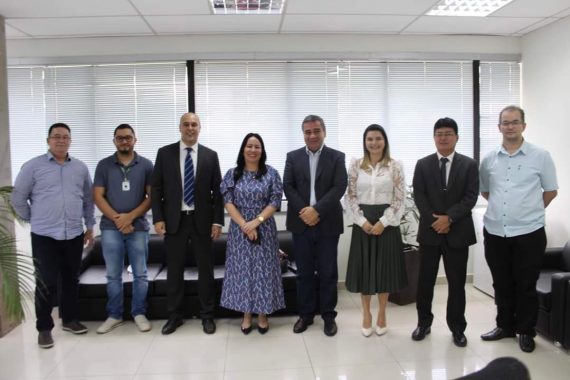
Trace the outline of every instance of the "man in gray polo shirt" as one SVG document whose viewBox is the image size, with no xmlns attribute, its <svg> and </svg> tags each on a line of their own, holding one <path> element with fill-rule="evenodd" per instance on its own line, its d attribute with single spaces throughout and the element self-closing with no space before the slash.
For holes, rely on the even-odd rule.
<svg viewBox="0 0 570 380">
<path fill-rule="evenodd" d="M 108 301 L 107 306 L 108 319 L 96 330 L 100 334 L 104 334 L 123 323 L 123 290 L 122 275 L 124 267 L 124 257 L 126 252 L 132 268 L 133 280 L 131 313 L 139 330 L 145 332 L 151 330 L 151 325 L 145 315 L 148 284 L 147 276 L 148 238 L 149 224 L 146 219 L 146 213 L 150 207 L 150 182 L 153 166 L 149 160 L 137 154 L 134 149 L 137 140 L 133 128 L 127 124 L 121 124 L 115 129 L 113 141 L 117 149 L 116 153 L 100 161 L 96 169 L 93 190 L 93 196 L 96 204 L 103 214 L 100 225 L 103 255 L 106 264 Z"/>
</svg>

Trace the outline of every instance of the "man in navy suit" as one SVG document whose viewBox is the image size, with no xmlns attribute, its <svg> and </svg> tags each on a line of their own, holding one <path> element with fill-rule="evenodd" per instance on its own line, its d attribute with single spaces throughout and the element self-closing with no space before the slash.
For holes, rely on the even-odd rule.
<svg viewBox="0 0 570 380">
<path fill-rule="evenodd" d="M 420 265 L 417 296 L 418 325 L 411 336 L 414 341 L 423 340 L 429 332 L 434 317 L 431 310 L 434 287 L 439 267 L 440 256 L 443 257 L 445 271 L 448 282 L 447 323 L 452 335 L 454 344 L 459 347 L 466 347 L 467 341 L 464 332 L 467 324 L 465 318 L 465 285 L 468 256 L 468 247 L 476 242 L 476 237 L 471 212 L 477 201 L 479 182 L 477 163 L 473 159 L 455 152 L 455 147 L 458 140 L 458 129 L 456 121 L 449 118 L 441 118 L 434 124 L 434 141 L 438 151 L 417 161 L 413 180 L 414 198 L 420 213 L 418 240 L 420 247 Z"/>
<path fill-rule="evenodd" d="M 216 152 L 198 143 L 198 138 L 201 128 L 199 117 L 193 113 L 186 113 L 181 118 L 179 126 L 181 137 L 181 141 L 159 148 L 152 177 L 151 200 L 155 232 L 165 237 L 167 269 L 167 299 L 169 318 L 162 330 L 162 334 L 169 334 L 175 331 L 183 322 L 184 278 L 185 257 L 188 241 L 191 241 L 198 269 L 198 293 L 200 301 L 200 312 L 204 332 L 212 335 L 215 331 L 214 314 L 215 302 L 212 251 L 212 239 L 219 238 L 224 220 L 222 197 L 220 191 L 221 175 L 218 157 Z"/>
<path fill-rule="evenodd" d="M 324 145 L 326 129 L 323 119 L 314 115 L 309 115 L 303 120 L 302 129 L 306 146 L 288 153 L 283 177 L 284 191 L 288 201 L 286 226 L 293 234 L 296 264 L 298 269 L 297 278 L 297 305 L 299 312 L 299 318 L 292 329 L 296 333 L 302 333 L 311 324 L 318 309 L 316 301 L 318 297 L 321 315 L 324 321 L 324 332 L 328 337 L 337 334 L 336 315 L 338 271 L 337 264 L 337 247 L 340 235 L 343 231 L 343 212 L 340 200 L 344 194 L 347 184 L 347 177 L 344 153 L 330 148 Z"/>
</svg>

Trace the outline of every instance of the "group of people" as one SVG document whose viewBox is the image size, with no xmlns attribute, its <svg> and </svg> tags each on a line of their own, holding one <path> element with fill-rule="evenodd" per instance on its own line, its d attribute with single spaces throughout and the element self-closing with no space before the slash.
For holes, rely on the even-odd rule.
<svg viewBox="0 0 570 380">
<path fill-rule="evenodd" d="M 52 297 L 58 289 L 62 329 L 78 334 L 88 331 L 78 320 L 77 291 L 82 248 L 93 243 L 94 203 L 102 213 L 100 227 L 103 254 L 107 270 L 108 317 L 96 331 L 104 334 L 123 323 L 123 291 L 122 276 L 126 254 L 133 271 L 132 317 L 140 332 L 153 328 L 145 315 L 149 226 L 145 214 L 151 207 L 155 233 L 164 236 L 167 268 L 167 303 L 169 317 L 161 332 L 169 335 L 183 324 L 184 270 L 188 242 L 192 243 L 198 270 L 198 290 L 203 331 L 209 335 L 216 331 L 212 241 L 221 235 L 225 208 L 230 218 L 226 255 L 226 267 L 220 305 L 244 313 L 240 328 L 243 334 L 251 333 L 256 315 L 258 332 L 264 335 L 269 329 L 268 315 L 285 307 L 278 253 L 277 228 L 273 213 L 280 209 L 283 192 L 287 199 L 286 229 L 292 232 L 297 270 L 297 306 L 299 317 L 292 329 L 297 334 L 306 330 L 319 312 L 324 322 L 323 334 L 333 336 L 337 333 L 336 314 L 338 276 L 337 249 L 340 235 L 344 231 L 342 198 L 352 226 L 346 281 L 348 291 L 361 294 L 363 336 L 387 333 L 386 305 L 390 294 L 408 286 L 400 227 L 405 208 L 406 186 L 403 165 L 391 157 L 388 137 L 383 127 L 373 123 L 363 132 L 363 157 L 351 161 L 347 174 L 344 153 L 324 145 L 326 127 L 322 117 L 309 115 L 301 123 L 305 146 L 287 154 L 283 180 L 276 169 L 266 164 L 267 152 L 261 135 L 249 132 L 242 141 L 235 166 L 222 177 L 217 153 L 197 142 L 201 128 L 198 114 L 186 113 L 179 122 L 181 141 L 159 148 L 154 165 L 134 150 L 137 139 L 131 125 L 121 124 L 114 131 L 116 153 L 98 162 L 93 185 L 85 164 L 67 154 L 72 140 L 69 126 L 60 122 L 51 126 L 47 135 L 48 152 L 25 163 L 16 180 L 11 202 L 18 215 L 31 223 L 32 249 L 38 279 L 35 298 L 39 347 L 53 347 Z M 450 118 L 439 119 L 434 125 L 433 136 L 437 152 L 417 161 L 413 179 L 414 198 L 420 214 L 418 237 L 421 258 L 417 300 L 418 325 L 411 337 L 416 341 L 428 336 L 433 319 L 431 304 L 441 256 L 448 281 L 447 322 L 456 346 L 466 347 L 465 288 L 468 247 L 476 242 L 471 212 L 480 193 L 490 202 L 484 219 L 486 259 L 493 275 L 497 313 L 497 328 L 480 337 L 486 341 L 518 336 L 522 351 L 533 351 L 538 306 L 535 287 L 546 242 L 544 230 L 544 209 L 557 194 L 555 167 L 549 153 L 525 141 L 521 135 L 526 127 L 523 109 L 511 105 L 500 112 L 498 127 L 504 138 L 501 147 L 484 158 L 479 172 L 476 161 L 455 151 L 458 135 L 458 124 Z M 376 294 L 379 307 L 375 323 L 371 310 L 371 300 Z"/>
</svg>

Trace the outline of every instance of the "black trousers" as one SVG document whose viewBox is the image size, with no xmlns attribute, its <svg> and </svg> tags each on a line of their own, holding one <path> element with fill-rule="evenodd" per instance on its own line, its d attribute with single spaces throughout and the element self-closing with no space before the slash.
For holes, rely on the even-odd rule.
<svg viewBox="0 0 570 380">
<path fill-rule="evenodd" d="M 212 246 L 212 240 L 210 234 L 200 234 L 195 225 L 200 222 L 193 213 L 189 215 L 182 214 L 177 234 L 165 234 L 165 241 L 167 268 L 167 299 L 168 311 L 171 318 L 182 318 L 184 314 L 184 274 L 188 241 L 192 244 L 198 271 L 198 292 L 200 303 L 200 316 L 204 319 L 214 318 L 215 295 L 213 269 Z"/>
<path fill-rule="evenodd" d="M 59 311 L 64 324 L 78 319 L 78 278 L 83 249 L 84 235 L 82 234 L 70 240 L 58 240 L 48 237 L 31 233 L 32 252 L 37 277 L 35 295 L 36 327 L 38 331 L 49 331 L 55 326 L 51 315 L 54 303 L 54 296 L 59 293 Z M 58 279 L 61 285 L 58 289 Z"/>
<path fill-rule="evenodd" d="M 448 293 L 446 319 L 449 329 L 453 332 L 464 332 L 467 325 L 465 317 L 465 286 L 468 255 L 468 247 L 456 248 L 449 247 L 444 239 L 441 245 L 437 246 L 420 245 L 420 264 L 417 295 L 417 301 L 418 325 L 426 327 L 431 326 L 434 317 L 432 311 L 432 305 L 434 288 L 439 268 L 440 257 L 443 257 L 443 261 L 448 284 Z"/>
<path fill-rule="evenodd" d="M 533 232 L 527 234 L 511 237 L 502 237 L 490 234 L 484 228 L 484 237 L 485 257 L 492 274 L 495 294 L 495 303 L 497 307 L 497 315 L 496 320 L 497 326 L 521 334 L 536 336 L 535 328 L 538 312 L 538 298 L 536 290 L 536 285 L 539 275 L 546 246 L 546 235 L 543 227 Z"/>
<path fill-rule="evenodd" d="M 339 235 L 324 236 L 319 225 L 305 229 L 305 233 L 293 234 L 293 238 L 295 253 L 295 261 L 297 265 L 297 304 L 299 316 L 306 319 L 313 319 L 317 311 L 317 289 L 318 291 L 320 312 L 324 320 L 330 319 L 334 320 L 337 314 L 335 310 L 337 304 L 338 294 L 337 286 L 338 282 L 337 251 Z M 316 273 L 318 274 L 318 284 Z"/>
</svg>

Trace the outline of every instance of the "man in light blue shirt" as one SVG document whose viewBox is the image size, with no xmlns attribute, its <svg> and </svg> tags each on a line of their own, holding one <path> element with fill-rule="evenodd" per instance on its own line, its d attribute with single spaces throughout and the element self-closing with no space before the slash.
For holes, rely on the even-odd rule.
<svg viewBox="0 0 570 380">
<path fill-rule="evenodd" d="M 534 339 L 538 310 L 538 302 L 536 286 L 546 245 L 545 222 L 545 209 L 556 196 L 558 187 L 555 168 L 552 158 L 547 151 L 525 141 L 522 135 L 526 127 L 523 109 L 516 106 L 509 106 L 501 110 L 498 127 L 503 137 L 502 146 L 485 157 L 481 164 L 480 173 L 480 190 L 483 197 L 489 201 L 484 219 L 485 257 L 492 273 L 497 309 L 496 328 L 480 337 L 486 341 L 493 341 L 519 334 L 519 346 L 523 352 L 532 352 L 535 347 Z"/>
<path fill-rule="evenodd" d="M 91 192 L 91 180 L 87 166 L 82 162 L 70 156 L 68 152 L 71 141 L 70 129 L 65 123 L 55 123 L 49 129 L 47 141 L 49 148 L 48 153 L 34 158 L 24 164 L 16 179 L 11 199 L 11 203 L 18 215 L 31 224 L 31 234 L 32 250 L 37 277 L 35 297 L 36 327 L 39 332 L 38 343 L 41 348 L 50 348 L 54 344 L 51 334 L 54 324 L 51 316 L 53 297 L 57 292 L 58 277 L 61 281 L 59 304 L 59 311 L 62 318 L 62 329 L 77 334 L 87 333 L 87 328 L 78 321 L 78 278 L 83 246 L 93 244 L 94 208 Z M 87 228 L 84 233 L 83 223 Z"/>
</svg>

